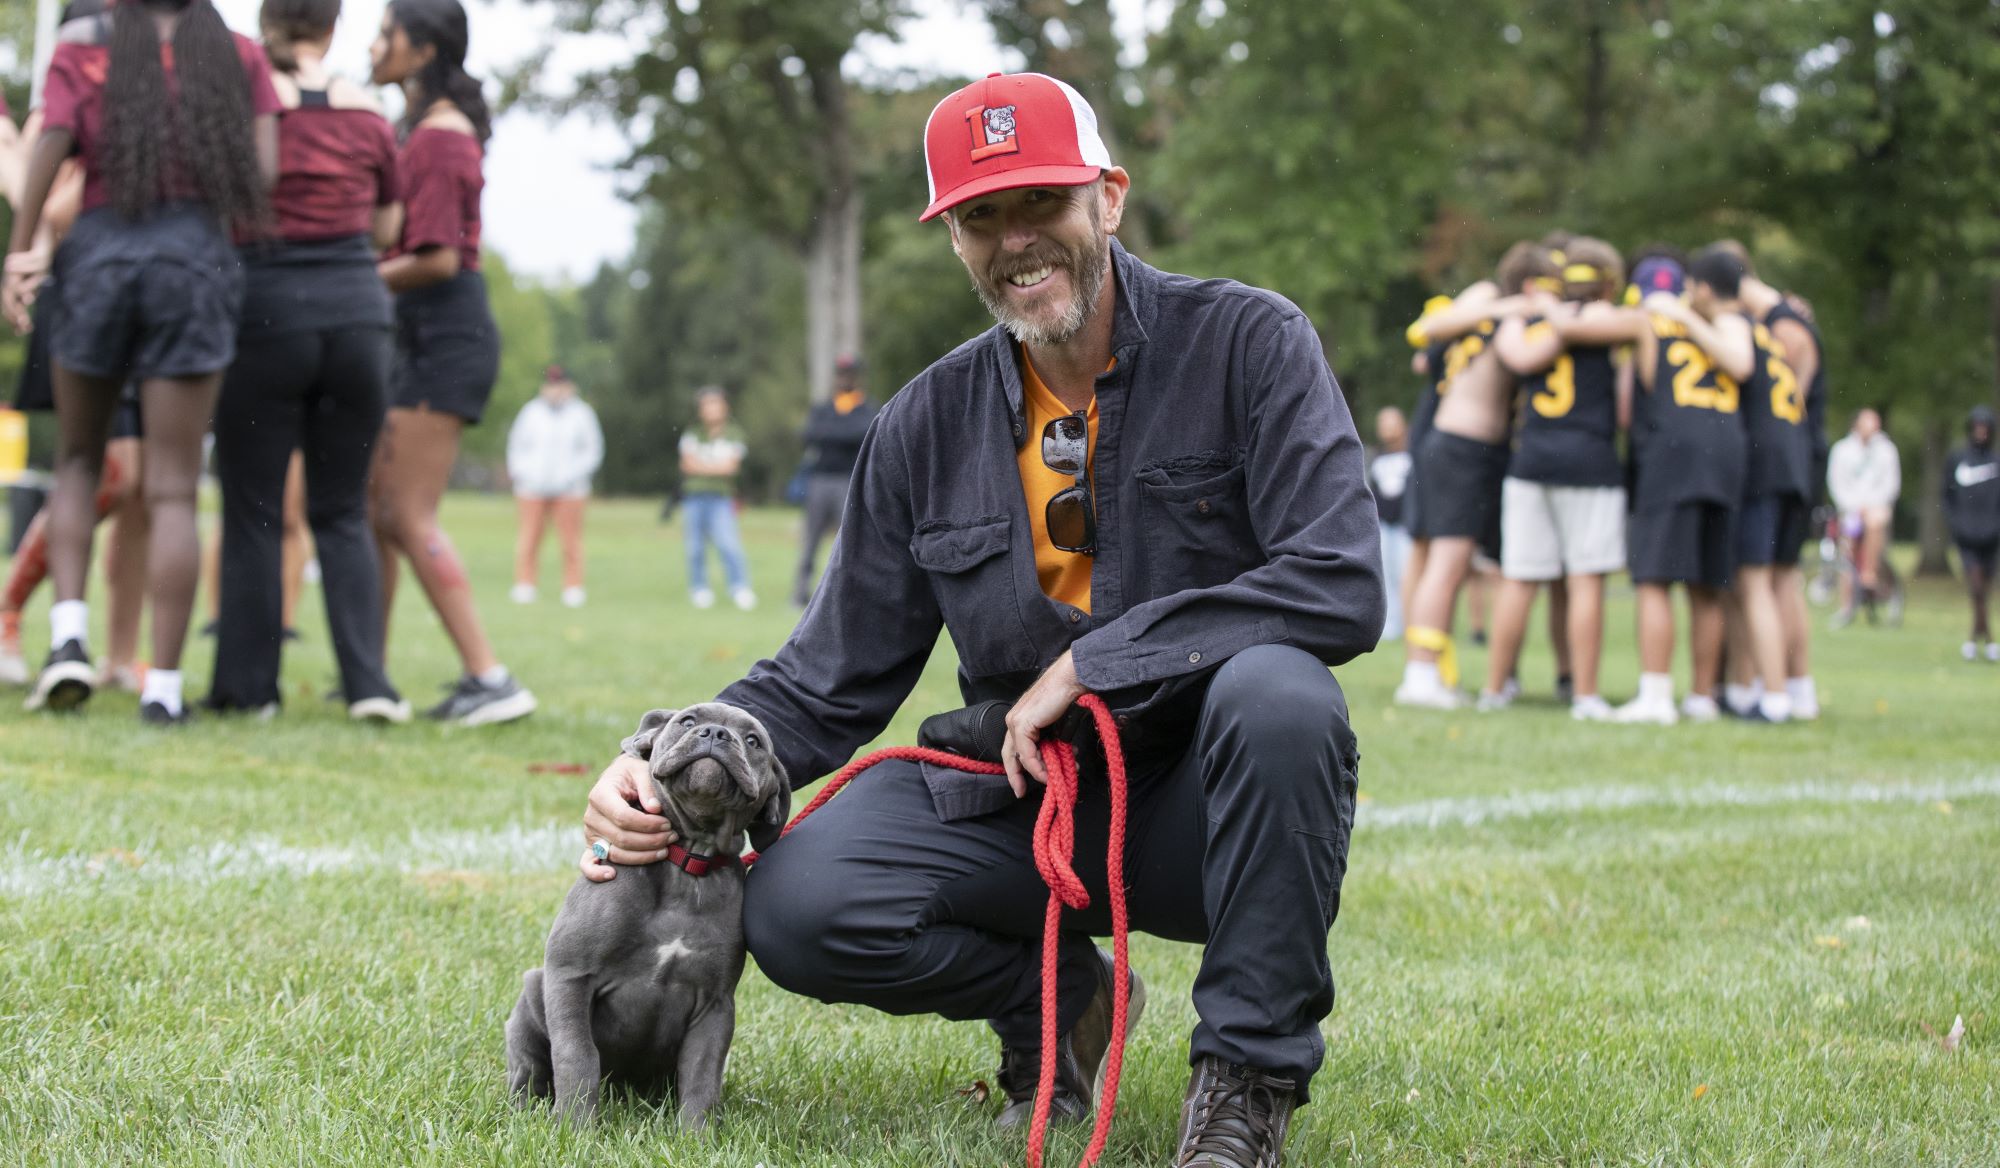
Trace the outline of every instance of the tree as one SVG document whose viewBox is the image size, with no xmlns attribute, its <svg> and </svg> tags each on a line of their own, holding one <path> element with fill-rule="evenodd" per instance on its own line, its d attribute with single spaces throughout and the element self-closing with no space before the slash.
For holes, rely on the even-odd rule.
<svg viewBox="0 0 2000 1168">
<path fill-rule="evenodd" d="M 805 262 L 806 382 L 815 401 L 827 395 L 835 354 L 861 351 L 861 207 L 849 83 L 842 73 L 842 62 L 862 33 L 888 34 L 904 9 L 903 0 L 858 0 L 841 4 L 773 4 L 757 0 L 556 0 L 573 30 L 658 28 L 649 50 L 623 65 L 586 78 L 565 105 L 592 105 L 639 129 L 629 164 L 645 177 L 645 190 L 693 222 L 709 221 L 722 211 L 743 218 L 797 254 Z"/>
</svg>

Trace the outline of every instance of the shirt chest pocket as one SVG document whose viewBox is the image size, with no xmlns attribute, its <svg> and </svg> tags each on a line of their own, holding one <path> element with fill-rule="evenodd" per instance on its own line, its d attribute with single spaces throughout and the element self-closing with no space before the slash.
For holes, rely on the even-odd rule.
<svg viewBox="0 0 2000 1168">
<path fill-rule="evenodd" d="M 933 519 L 919 526 L 909 543 L 914 560 L 927 574 L 945 624 L 966 673 L 979 677 L 1035 669 L 1038 663 L 1022 617 L 1013 574 L 1011 520 L 1004 515 L 963 521 Z"/>
<path fill-rule="evenodd" d="M 1159 596 L 1190 588 L 1210 587 L 1228 582 L 1264 561 L 1249 514 L 1243 452 L 1239 450 L 1204 452 L 1149 465 L 1138 472 L 1142 508 L 1141 543 L 1146 552 L 1150 595 Z"/>
</svg>

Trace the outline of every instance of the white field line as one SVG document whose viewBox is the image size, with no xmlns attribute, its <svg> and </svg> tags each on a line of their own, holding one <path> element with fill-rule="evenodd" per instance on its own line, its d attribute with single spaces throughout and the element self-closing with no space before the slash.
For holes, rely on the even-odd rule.
<svg viewBox="0 0 2000 1168">
<path fill-rule="evenodd" d="M 578 828 L 569 822 L 537 826 L 515 825 L 499 829 L 411 836 L 398 846 L 293 846 L 258 836 L 165 855 L 129 851 L 53 854 L 34 849 L 25 833 L 0 850 L 0 896 L 26 897 L 92 883 L 179 881 L 202 884 L 276 876 L 294 877 L 355 872 L 543 874 L 561 870 L 581 852 Z M 1763 787 L 1735 785 L 1590 787 L 1500 795 L 1456 797 L 1385 806 L 1370 802 L 1359 807 L 1356 826 L 1362 830 L 1432 830 L 1556 816 L 1664 808 L 1698 812 L 1723 808 L 1940 802 L 2000 795 L 2000 774 L 1966 779 L 1900 783 L 1802 781 Z"/>
</svg>

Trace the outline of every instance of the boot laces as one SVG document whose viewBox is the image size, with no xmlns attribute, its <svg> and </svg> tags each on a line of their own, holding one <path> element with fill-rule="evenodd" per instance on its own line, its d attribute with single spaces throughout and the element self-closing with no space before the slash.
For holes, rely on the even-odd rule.
<svg viewBox="0 0 2000 1168">
<path fill-rule="evenodd" d="M 1213 1082 L 1201 1092 L 1194 1134 L 1184 1155 L 1189 1158 L 1207 1153 L 1257 1167 L 1275 1163 L 1273 1117 L 1279 1109 L 1281 1094 L 1289 1094 L 1290 1083 L 1251 1068 L 1233 1069 L 1218 1070 Z"/>
</svg>

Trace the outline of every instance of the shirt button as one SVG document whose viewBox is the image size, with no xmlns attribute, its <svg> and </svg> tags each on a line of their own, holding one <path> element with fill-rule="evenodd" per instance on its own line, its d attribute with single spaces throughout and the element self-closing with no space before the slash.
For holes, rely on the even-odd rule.
<svg viewBox="0 0 2000 1168">
<path fill-rule="evenodd" d="M 1073 624 L 1080 622 L 1082 615 L 1081 610 L 1071 609 L 1068 615 L 1069 621 Z"/>
<path fill-rule="evenodd" d="M 1199 500 L 1196 506 L 1198 513 L 1205 515 L 1210 513 L 1211 507 L 1207 500 Z"/>
<path fill-rule="evenodd" d="M 1191 664 L 1199 664 L 1202 659 L 1202 654 L 1198 651 L 1190 653 L 1187 660 Z"/>
</svg>

